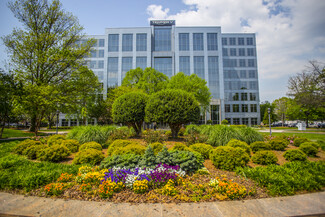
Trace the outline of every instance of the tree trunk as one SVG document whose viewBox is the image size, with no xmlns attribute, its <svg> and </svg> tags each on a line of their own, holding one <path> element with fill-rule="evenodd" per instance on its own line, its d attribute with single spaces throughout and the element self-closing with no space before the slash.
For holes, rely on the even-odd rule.
<svg viewBox="0 0 325 217">
<path fill-rule="evenodd" d="M 2 139 L 2 137 L 5 125 L 4 127 L 4 124 L 1 128 L 0 133 L 0 139 Z"/>
<path fill-rule="evenodd" d="M 140 122 L 136 122 L 131 124 L 130 124 L 134 129 L 136 133 L 136 136 L 140 136 L 141 132 L 142 123 Z"/>
<path fill-rule="evenodd" d="M 171 127 L 172 136 L 173 138 L 177 138 L 178 137 L 178 133 L 181 127 L 181 124 L 175 124 L 169 123 L 170 129 Z"/>
<path fill-rule="evenodd" d="M 37 116 L 33 114 L 30 121 L 30 126 L 29 131 L 34 132 L 36 131 L 36 126 Z"/>
</svg>

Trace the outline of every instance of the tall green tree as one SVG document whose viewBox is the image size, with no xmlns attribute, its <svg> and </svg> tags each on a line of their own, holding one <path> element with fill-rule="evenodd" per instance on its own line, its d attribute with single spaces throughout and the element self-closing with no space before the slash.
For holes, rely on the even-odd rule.
<svg viewBox="0 0 325 217">
<path fill-rule="evenodd" d="M 284 123 L 287 118 L 288 103 L 289 99 L 290 98 L 284 97 L 274 100 L 272 104 L 273 104 L 275 114 L 278 116 L 276 117 L 282 121 L 282 126 L 284 126 Z"/>
<path fill-rule="evenodd" d="M 17 0 L 9 3 L 8 6 L 14 15 L 23 25 L 23 29 L 14 29 L 12 33 L 2 38 L 3 41 L 10 55 L 16 79 L 23 83 L 24 98 L 17 101 L 30 117 L 31 121 L 31 130 L 36 133 L 47 110 L 52 105 L 59 105 L 70 93 L 63 93 L 60 89 L 66 82 L 70 80 L 73 73 L 78 73 L 84 64 L 83 58 L 88 54 L 94 41 L 92 40 L 85 40 L 85 42 L 78 46 L 76 42 L 82 39 L 83 35 L 82 30 L 84 29 L 78 24 L 78 19 L 71 14 L 63 10 L 61 3 L 57 0 L 50 1 L 42 0 Z"/>
<path fill-rule="evenodd" d="M 260 104 L 260 109 L 261 119 L 264 125 L 265 124 L 269 124 L 268 112 L 268 108 L 272 109 L 271 110 L 270 113 L 271 123 L 272 123 L 277 120 L 276 117 L 275 113 L 274 112 L 274 104 L 273 106 L 270 102 L 266 101 Z"/>
</svg>

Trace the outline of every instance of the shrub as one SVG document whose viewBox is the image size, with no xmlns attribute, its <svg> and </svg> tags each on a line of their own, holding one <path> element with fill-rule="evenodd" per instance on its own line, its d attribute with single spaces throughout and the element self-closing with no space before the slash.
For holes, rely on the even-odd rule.
<svg viewBox="0 0 325 217">
<path fill-rule="evenodd" d="M 168 136 L 161 132 L 162 131 L 156 130 L 156 131 L 148 129 L 147 131 L 146 129 L 146 133 L 142 136 L 144 136 L 144 140 L 145 140 L 147 144 L 155 143 L 157 142 L 161 143 L 165 141 L 167 141 L 168 137 Z"/>
<path fill-rule="evenodd" d="M 184 151 L 189 151 L 189 149 L 185 144 L 181 143 L 175 143 L 173 147 L 171 148 L 172 152 L 173 150 Z"/>
<path fill-rule="evenodd" d="M 88 149 L 95 149 L 101 151 L 102 149 L 102 147 L 99 143 L 95 142 L 88 142 L 83 144 L 82 144 L 79 149 L 80 151 Z"/>
<path fill-rule="evenodd" d="M 309 156 L 316 156 L 317 152 L 318 154 L 318 149 L 312 144 L 314 143 L 308 142 L 304 142 L 306 143 L 302 143 L 299 147 L 299 149 Z"/>
<path fill-rule="evenodd" d="M 107 168 L 107 169 L 112 168 L 115 166 L 116 167 L 124 168 L 124 167 L 128 169 L 134 168 L 138 165 L 140 160 L 141 160 L 141 156 L 140 155 L 130 154 L 126 154 L 124 155 L 116 155 L 108 157 L 103 160 L 100 165 L 100 169 Z"/>
<path fill-rule="evenodd" d="M 250 144 L 257 141 L 263 141 L 264 139 L 262 135 L 258 132 L 252 128 L 250 127 L 246 127 L 240 127 L 237 129 L 242 139 L 240 139 L 248 144 Z"/>
<path fill-rule="evenodd" d="M 257 141 L 258 142 L 251 143 L 250 146 L 253 152 L 254 153 L 258 151 L 266 150 L 270 150 L 272 149 L 270 144 L 265 142 Z"/>
<path fill-rule="evenodd" d="M 13 153 L 19 154 L 22 155 L 25 150 L 29 147 L 37 145 L 42 145 L 42 143 L 41 142 L 28 139 L 26 140 L 25 140 L 17 144 L 13 149 Z"/>
<path fill-rule="evenodd" d="M 25 155 L 28 159 L 32 159 L 32 160 L 37 158 L 38 154 L 43 150 L 49 147 L 47 146 L 49 145 L 33 145 L 24 150 L 23 155 Z"/>
<path fill-rule="evenodd" d="M 195 143 L 197 144 L 192 144 L 194 145 L 189 146 L 190 150 L 196 151 L 197 152 L 201 154 L 204 159 L 208 159 L 209 157 L 209 155 L 213 148 L 212 146 L 207 144 L 201 143 Z"/>
<path fill-rule="evenodd" d="M 247 143 L 239 140 L 233 139 L 229 141 L 226 146 L 228 146 L 236 148 L 240 148 L 244 149 L 246 153 L 250 156 L 251 154 L 251 149 Z"/>
<path fill-rule="evenodd" d="M 212 161 L 216 168 L 227 170 L 233 170 L 237 167 L 241 167 L 245 166 L 248 162 L 249 161 L 249 157 L 247 153 L 242 149 L 240 148 L 236 148 L 225 146 L 221 146 L 216 148 L 211 152 L 210 157 L 211 161 Z"/>
<path fill-rule="evenodd" d="M 170 155 L 166 146 L 164 146 L 162 150 L 157 154 L 156 159 L 156 163 L 159 164 L 161 163 L 162 164 L 172 165 L 173 160 Z"/>
<path fill-rule="evenodd" d="M 77 152 L 79 148 L 80 145 L 78 141 L 74 139 L 66 139 L 68 140 L 63 140 L 62 143 L 62 145 L 64 145 L 73 153 Z"/>
<path fill-rule="evenodd" d="M 62 141 L 66 139 L 65 136 L 57 134 L 58 135 L 53 135 L 48 138 L 47 143 L 49 146 L 56 145 L 54 144 L 58 145 L 61 145 Z"/>
<path fill-rule="evenodd" d="M 270 140 L 269 143 L 271 147 L 272 150 L 284 151 L 287 146 L 288 146 L 287 142 L 283 140 L 276 139 L 274 140 Z"/>
<path fill-rule="evenodd" d="M 170 130 L 167 130 L 165 133 L 166 136 L 169 137 L 173 134 L 172 133 Z"/>
<path fill-rule="evenodd" d="M 150 146 L 151 146 L 153 150 L 155 155 L 156 155 L 162 150 L 163 146 L 163 144 L 158 142 L 154 142 L 156 143 L 151 143 Z"/>
<path fill-rule="evenodd" d="M 111 156 L 114 151 L 119 148 L 125 147 L 133 143 L 134 142 L 132 142 L 128 140 L 126 140 L 118 139 L 111 143 L 107 150 L 108 157 L 109 156 Z"/>
<path fill-rule="evenodd" d="M 177 151 L 173 151 L 170 153 L 171 161 L 171 165 L 179 165 L 182 170 L 188 172 L 194 172 L 203 167 L 204 158 L 198 153 L 194 153 L 189 151 L 181 151 L 175 150 Z"/>
<path fill-rule="evenodd" d="M 294 140 L 294 144 L 296 147 L 300 147 L 301 144 L 306 142 L 310 142 L 309 141 L 307 138 L 301 137 L 296 138 Z"/>
<path fill-rule="evenodd" d="M 207 143 L 215 147 L 220 146 L 224 146 L 232 139 L 242 140 L 242 137 L 237 130 L 238 128 L 226 126 L 224 125 L 213 125 L 213 127 L 208 136 L 209 138 L 207 141 Z"/>
<path fill-rule="evenodd" d="M 154 151 L 154 150 L 151 145 L 149 145 L 146 150 L 145 153 L 139 163 L 139 167 L 145 168 L 149 168 L 153 169 L 155 168 L 157 164 L 156 161 L 156 157 Z"/>
<path fill-rule="evenodd" d="M 184 136 L 185 130 L 185 128 L 183 126 L 179 131 L 178 136 Z"/>
<path fill-rule="evenodd" d="M 291 161 L 306 161 L 307 159 L 307 158 L 306 154 L 302 151 L 298 149 L 293 149 L 295 150 L 287 150 L 284 154 L 283 156 L 286 160 Z"/>
<path fill-rule="evenodd" d="M 271 151 L 259 151 L 255 153 L 252 158 L 252 161 L 257 164 L 264 165 L 277 164 L 275 163 L 279 160 L 278 159 L 275 154 Z"/>
<path fill-rule="evenodd" d="M 113 151 L 112 155 L 117 155 L 130 154 L 143 155 L 145 153 L 146 147 L 145 147 L 142 145 L 137 144 L 135 143 L 136 144 L 132 144 L 125 146 L 127 147 L 122 147 L 118 148 Z"/>
<path fill-rule="evenodd" d="M 317 140 L 317 142 L 320 146 L 323 151 L 325 151 L 325 140 Z"/>
<path fill-rule="evenodd" d="M 225 119 L 221 121 L 221 124 L 224 125 L 228 125 L 229 124 L 228 120 Z"/>
<path fill-rule="evenodd" d="M 200 126 L 192 124 L 186 126 L 184 135 L 196 134 L 200 134 L 201 131 Z"/>
<path fill-rule="evenodd" d="M 71 153 L 67 147 L 63 145 L 61 145 L 53 144 L 53 145 L 40 151 L 37 155 L 37 159 L 43 161 L 58 162 L 63 160 L 68 156 L 71 154 Z"/>
<path fill-rule="evenodd" d="M 78 152 L 75 156 L 75 157 L 73 161 L 74 164 L 85 164 L 85 163 L 93 165 L 100 163 L 104 158 L 104 154 L 99 150 L 90 148 L 91 149 L 85 149 Z"/>
</svg>

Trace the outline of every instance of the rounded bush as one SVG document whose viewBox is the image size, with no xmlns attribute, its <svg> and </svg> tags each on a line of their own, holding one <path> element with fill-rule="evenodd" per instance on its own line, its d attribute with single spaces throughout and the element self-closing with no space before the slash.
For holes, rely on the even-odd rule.
<svg viewBox="0 0 325 217">
<path fill-rule="evenodd" d="M 301 137 L 296 138 L 294 140 L 294 144 L 296 147 L 300 147 L 301 144 L 306 142 L 310 142 L 309 141 L 307 138 Z"/>
<path fill-rule="evenodd" d="M 179 165 L 181 169 L 187 172 L 194 172 L 203 167 L 204 158 L 199 153 L 195 153 L 188 151 L 182 151 L 176 150 L 172 152 L 171 151 L 170 156 L 172 160 L 172 165 Z"/>
<path fill-rule="evenodd" d="M 141 159 L 141 155 L 127 154 L 125 155 L 118 155 L 107 157 L 102 161 L 100 165 L 100 169 L 116 167 L 124 168 L 124 167 L 128 169 L 135 168 L 139 163 Z"/>
<path fill-rule="evenodd" d="M 131 144 L 129 145 L 125 146 L 127 147 L 122 147 L 118 148 L 113 151 L 112 155 L 119 155 L 128 154 L 143 155 L 145 153 L 146 147 L 142 146 L 144 145 L 135 144 Z"/>
<path fill-rule="evenodd" d="M 55 145 L 55 144 L 59 145 L 63 142 L 62 141 L 66 139 L 65 136 L 57 134 L 58 135 L 53 135 L 48 138 L 47 143 L 49 146 Z"/>
<path fill-rule="evenodd" d="M 278 160 L 278 159 L 275 154 L 271 151 L 257 151 L 252 157 L 252 161 L 256 164 L 265 165 L 276 164 Z"/>
<path fill-rule="evenodd" d="M 189 151 L 189 149 L 185 144 L 181 143 L 175 143 L 173 147 L 172 146 L 171 151 L 177 150 L 180 151 Z"/>
<path fill-rule="evenodd" d="M 95 142 L 88 142 L 83 144 L 82 144 L 79 149 L 80 151 L 88 149 L 95 149 L 101 151 L 102 149 L 102 147 L 99 143 Z"/>
<path fill-rule="evenodd" d="M 270 140 L 269 143 L 271 147 L 272 150 L 284 151 L 285 149 L 286 147 L 287 149 L 288 143 L 286 141 L 282 140 Z"/>
<path fill-rule="evenodd" d="M 302 143 L 299 147 L 299 149 L 309 156 L 316 156 L 317 152 L 318 154 L 318 149 L 310 142 L 304 142 L 306 143 Z"/>
<path fill-rule="evenodd" d="M 272 149 L 270 144 L 265 142 L 259 141 L 253 143 L 251 143 L 250 146 L 254 154 L 255 153 L 258 151 L 266 150 L 270 150 Z"/>
<path fill-rule="evenodd" d="M 104 154 L 100 150 L 89 148 L 91 149 L 85 149 L 80 151 L 76 154 L 74 159 L 73 162 L 75 164 L 89 164 L 94 165 L 100 163 L 104 158 Z"/>
<path fill-rule="evenodd" d="M 189 146 L 190 150 L 192 150 L 197 152 L 201 154 L 204 159 L 208 159 L 210 153 L 213 148 L 212 146 L 207 144 L 201 143 L 197 143 Z"/>
<path fill-rule="evenodd" d="M 37 157 L 38 160 L 45 161 L 58 162 L 63 160 L 68 156 L 71 154 L 71 153 L 67 147 L 63 145 L 57 145 L 55 144 L 38 152 Z"/>
<path fill-rule="evenodd" d="M 13 152 L 14 153 L 22 155 L 24 151 L 28 148 L 32 146 L 38 145 L 42 145 L 43 144 L 39 141 L 36 141 L 28 139 L 26 140 L 25 140 L 19 143 L 14 147 Z"/>
<path fill-rule="evenodd" d="M 151 146 L 153 150 L 155 155 L 156 155 L 162 150 L 163 146 L 163 144 L 158 142 L 154 142 L 156 143 L 151 143 L 150 146 Z"/>
<path fill-rule="evenodd" d="M 126 147 L 127 146 L 133 143 L 132 141 L 119 139 L 117 140 L 116 140 L 110 144 L 107 150 L 108 157 L 109 156 L 111 156 L 114 151 L 118 148 Z"/>
<path fill-rule="evenodd" d="M 233 171 L 236 167 L 242 167 L 246 165 L 250 159 L 248 154 L 241 148 L 235 148 L 227 146 L 220 146 L 211 151 L 210 158 L 216 168 Z"/>
<path fill-rule="evenodd" d="M 228 146 L 236 148 L 240 148 L 244 149 L 246 153 L 250 156 L 251 154 L 251 149 L 247 143 L 236 139 L 231 139 L 227 144 L 226 146 Z"/>
<path fill-rule="evenodd" d="M 38 153 L 39 153 L 43 150 L 49 147 L 47 146 L 49 145 L 33 145 L 24 150 L 23 155 L 25 155 L 28 159 L 32 159 L 32 160 L 37 158 Z"/>
<path fill-rule="evenodd" d="M 64 145 L 73 153 L 77 152 L 79 148 L 80 144 L 77 140 L 71 139 L 67 139 L 69 140 L 64 140 L 62 141 L 62 145 Z"/>
<path fill-rule="evenodd" d="M 298 149 L 293 149 L 295 150 L 287 150 L 284 154 L 283 156 L 286 160 L 291 161 L 306 161 L 307 159 L 307 155 L 302 151 Z"/>
</svg>

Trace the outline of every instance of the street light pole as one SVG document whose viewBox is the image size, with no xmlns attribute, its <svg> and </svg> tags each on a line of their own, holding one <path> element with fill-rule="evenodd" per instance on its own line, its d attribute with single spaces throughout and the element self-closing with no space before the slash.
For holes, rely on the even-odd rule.
<svg viewBox="0 0 325 217">
<path fill-rule="evenodd" d="M 271 125 L 271 120 L 270 116 L 271 110 L 269 107 L 268 110 L 269 122 L 270 136 L 272 136 Z"/>
<path fill-rule="evenodd" d="M 56 134 L 58 134 L 58 126 L 59 114 L 59 110 L 57 110 L 56 113 L 57 117 L 56 124 Z"/>
</svg>

